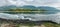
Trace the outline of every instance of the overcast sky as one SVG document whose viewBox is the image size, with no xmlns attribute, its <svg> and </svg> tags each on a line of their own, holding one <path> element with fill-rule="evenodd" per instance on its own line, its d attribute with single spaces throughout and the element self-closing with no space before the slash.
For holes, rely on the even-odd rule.
<svg viewBox="0 0 60 27">
<path fill-rule="evenodd" d="M 21 6 L 25 5 L 29 5 L 40 6 L 49 6 L 53 7 L 60 8 L 60 0 L 0 0 L 0 6 L 11 5 Z"/>
</svg>

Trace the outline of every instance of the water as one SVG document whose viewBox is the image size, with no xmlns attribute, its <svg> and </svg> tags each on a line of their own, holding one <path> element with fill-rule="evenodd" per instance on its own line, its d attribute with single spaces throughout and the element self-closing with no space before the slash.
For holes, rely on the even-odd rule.
<svg viewBox="0 0 60 27">
<path fill-rule="evenodd" d="M 19 19 L 17 20 L 24 19 L 28 19 L 32 21 L 42 21 L 43 20 L 48 21 L 52 21 L 58 23 L 60 23 L 60 12 L 53 12 L 52 11 L 45 13 L 45 11 L 42 15 L 42 13 L 40 14 L 36 13 L 36 14 L 31 13 L 33 14 L 24 14 L 24 13 L 12 14 L 8 13 L 10 14 L 3 12 L 5 13 L 0 13 L 0 18 L 7 19 L 15 20 Z"/>
</svg>

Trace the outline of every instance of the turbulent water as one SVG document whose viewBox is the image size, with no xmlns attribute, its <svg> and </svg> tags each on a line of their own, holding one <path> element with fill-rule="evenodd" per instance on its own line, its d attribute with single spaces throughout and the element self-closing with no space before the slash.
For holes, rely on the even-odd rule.
<svg viewBox="0 0 60 27">
<path fill-rule="evenodd" d="M 0 18 L 5 19 L 17 20 L 18 18 L 18 20 L 23 19 L 28 19 L 32 21 L 44 21 L 42 20 L 47 21 L 52 21 L 58 23 L 60 23 L 60 13 L 54 14 L 10 14 L 4 13 L 0 13 Z"/>
</svg>

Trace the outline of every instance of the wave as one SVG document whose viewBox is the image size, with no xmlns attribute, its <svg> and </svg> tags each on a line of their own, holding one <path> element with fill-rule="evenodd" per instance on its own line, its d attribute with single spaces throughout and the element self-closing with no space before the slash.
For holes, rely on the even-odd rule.
<svg viewBox="0 0 60 27">
<path fill-rule="evenodd" d="M 18 18 L 18 20 L 22 19 L 25 20 L 23 19 L 28 19 L 32 21 L 52 21 L 58 23 L 60 23 L 59 20 L 60 22 L 60 14 L 59 16 L 60 13 L 54 14 L 45 15 L 41 14 L 10 14 L 4 13 L 0 13 L 0 18 L 5 19 L 17 20 Z"/>
</svg>

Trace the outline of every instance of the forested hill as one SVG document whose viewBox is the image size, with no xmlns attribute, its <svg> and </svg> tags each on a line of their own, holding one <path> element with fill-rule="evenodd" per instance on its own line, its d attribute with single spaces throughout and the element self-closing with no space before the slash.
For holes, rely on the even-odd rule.
<svg viewBox="0 0 60 27">
<path fill-rule="evenodd" d="M 12 8 L 19 8 L 30 9 L 35 9 L 33 10 L 38 9 L 48 10 L 52 11 L 50 10 L 58 10 L 56 8 L 47 6 L 41 6 L 37 7 L 29 5 L 23 6 L 16 7 L 15 5 L 12 5 L 8 6 L 4 6 L 0 7 L 0 11 L 3 10 L 10 10 Z"/>
<path fill-rule="evenodd" d="M 29 14 L 33 13 L 39 13 L 39 14 L 41 13 L 46 14 L 44 13 L 49 14 L 59 12 L 60 12 L 60 10 L 57 9 L 53 7 L 45 6 L 41 6 L 37 7 L 29 5 L 21 6 L 17 7 L 14 5 L 10 5 L 12 6 L 4 6 L 0 7 L 0 11 L 15 11 L 13 13 L 31 13 Z M 6 13 L 11 13 L 13 12 L 3 12 Z M 37 11 L 37 12 L 33 12 L 33 11 Z M 38 12 L 38 11 L 39 11 L 40 12 Z M 46 11 L 48 12 L 45 12 Z"/>
</svg>

